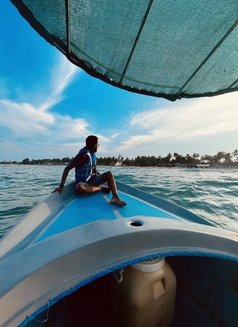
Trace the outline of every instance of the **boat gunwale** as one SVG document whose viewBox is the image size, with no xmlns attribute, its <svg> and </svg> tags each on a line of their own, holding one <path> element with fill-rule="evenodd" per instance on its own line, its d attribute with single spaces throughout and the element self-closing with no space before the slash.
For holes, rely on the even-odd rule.
<svg viewBox="0 0 238 327">
<path fill-rule="evenodd" d="M 201 225 L 189 222 L 166 219 L 148 218 L 144 219 L 140 218 L 117 219 L 112 221 L 102 220 L 69 230 L 35 244 L 4 260 L 0 265 L 0 280 L 4 281 L 0 295 L 0 316 L 4 325 L 11 323 L 16 325 L 22 322 L 25 318 L 44 306 L 52 298 L 54 303 L 83 285 L 88 283 L 92 280 L 133 263 L 136 263 L 149 258 L 179 256 L 202 256 L 225 259 L 238 263 L 238 233 L 220 230 L 214 227 Z M 142 224 L 136 227 L 131 224 L 139 219 Z M 7 303 L 11 303 L 10 308 L 6 310 Z M 22 294 L 26 295 L 23 302 Z M 14 316 L 10 315 L 15 312 Z"/>
</svg>

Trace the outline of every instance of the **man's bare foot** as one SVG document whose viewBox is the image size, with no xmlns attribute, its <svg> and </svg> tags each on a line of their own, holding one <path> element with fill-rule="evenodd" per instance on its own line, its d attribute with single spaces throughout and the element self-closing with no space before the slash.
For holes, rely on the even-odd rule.
<svg viewBox="0 0 238 327">
<path fill-rule="evenodd" d="M 118 197 L 113 197 L 110 201 L 110 203 L 116 205 L 120 207 L 123 207 L 127 204 Z"/>
<path fill-rule="evenodd" d="M 109 194 L 110 192 L 110 188 L 105 186 L 101 186 L 100 192 L 101 191 L 104 193 Z"/>
</svg>

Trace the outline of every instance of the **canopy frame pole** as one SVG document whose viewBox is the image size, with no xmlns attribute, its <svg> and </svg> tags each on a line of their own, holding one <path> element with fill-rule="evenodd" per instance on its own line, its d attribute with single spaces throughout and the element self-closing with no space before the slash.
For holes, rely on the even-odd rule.
<svg viewBox="0 0 238 327">
<path fill-rule="evenodd" d="M 220 46 L 232 32 L 237 26 L 238 24 L 238 20 L 236 20 L 234 24 L 231 27 L 220 40 L 210 52 L 207 56 L 197 68 L 187 80 L 177 93 L 177 97 L 180 98 L 180 96 L 179 95 L 183 92 L 181 92 L 184 88 L 192 79 L 204 65 L 209 59 L 213 54 Z M 233 85 L 234 83 L 230 84 Z"/>
<path fill-rule="evenodd" d="M 71 51 L 70 46 L 70 35 L 71 37 L 70 32 L 70 9 L 69 11 L 70 4 L 70 0 L 65 0 L 65 11 L 66 27 L 66 31 L 67 47 L 67 56 L 70 56 Z"/>
<path fill-rule="evenodd" d="M 229 88 L 231 88 L 236 84 L 238 83 L 238 79 L 236 79 L 233 83 L 229 85 Z"/>
<path fill-rule="evenodd" d="M 119 82 L 121 84 L 123 79 L 125 75 L 129 65 L 132 57 L 133 55 L 137 44 L 140 36 L 144 27 L 146 21 L 148 17 L 154 2 L 154 0 L 150 0 L 150 2 L 145 13 L 141 24 L 138 32 L 135 39 L 133 46 L 129 55 L 123 71 Z"/>
</svg>

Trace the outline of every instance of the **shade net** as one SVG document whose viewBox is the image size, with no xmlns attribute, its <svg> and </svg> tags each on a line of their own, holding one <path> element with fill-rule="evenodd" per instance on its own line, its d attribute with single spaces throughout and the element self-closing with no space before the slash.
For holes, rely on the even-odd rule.
<svg viewBox="0 0 238 327">
<path fill-rule="evenodd" d="M 92 75 L 114 85 L 134 92 L 156 96 L 174 100 L 185 97 L 198 97 L 215 95 L 238 90 L 238 0 L 232 0 L 121 0 L 31 0 L 12 0 L 12 2 L 37 32 L 66 55 L 68 59 Z"/>
</svg>

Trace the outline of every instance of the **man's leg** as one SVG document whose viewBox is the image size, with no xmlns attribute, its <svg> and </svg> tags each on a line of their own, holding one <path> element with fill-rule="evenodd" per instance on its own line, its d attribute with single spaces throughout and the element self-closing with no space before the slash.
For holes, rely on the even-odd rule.
<svg viewBox="0 0 238 327">
<path fill-rule="evenodd" d="M 113 204 L 115 204 L 122 207 L 126 205 L 126 203 L 120 199 L 118 195 L 116 183 L 114 178 L 111 172 L 109 171 L 107 172 L 102 174 L 101 177 L 103 183 L 106 182 L 107 182 L 108 186 L 109 187 L 112 194 L 112 198 L 110 202 Z"/>
<path fill-rule="evenodd" d="M 102 187 L 98 186 L 89 185 L 85 183 L 77 183 L 75 187 L 75 191 L 80 194 L 85 193 L 85 194 L 88 193 L 92 193 L 97 192 L 101 190 L 101 188 Z"/>
<path fill-rule="evenodd" d="M 100 191 L 104 193 L 110 193 L 110 191 L 109 187 L 101 186 L 102 182 L 103 183 L 101 179 L 101 175 L 97 175 L 96 177 L 92 178 L 92 180 L 88 183 L 84 182 L 80 182 L 75 185 L 75 191 L 79 194 L 85 193 L 84 194 L 90 193 L 94 193 Z"/>
<path fill-rule="evenodd" d="M 112 198 L 110 202 L 117 205 L 122 207 L 126 205 L 126 203 L 120 199 L 117 192 L 117 188 L 115 180 L 111 172 L 109 171 L 107 172 L 102 174 L 93 179 L 89 182 L 93 183 L 91 185 L 86 183 L 77 183 L 75 187 L 75 191 L 80 194 L 85 193 L 92 193 L 96 192 L 101 191 L 108 193 L 107 188 L 104 187 L 99 185 L 104 183 L 107 182 L 109 188 L 112 194 Z M 93 185 L 94 181 L 97 185 Z M 99 176 L 100 176 L 100 180 L 99 177 Z"/>
</svg>

